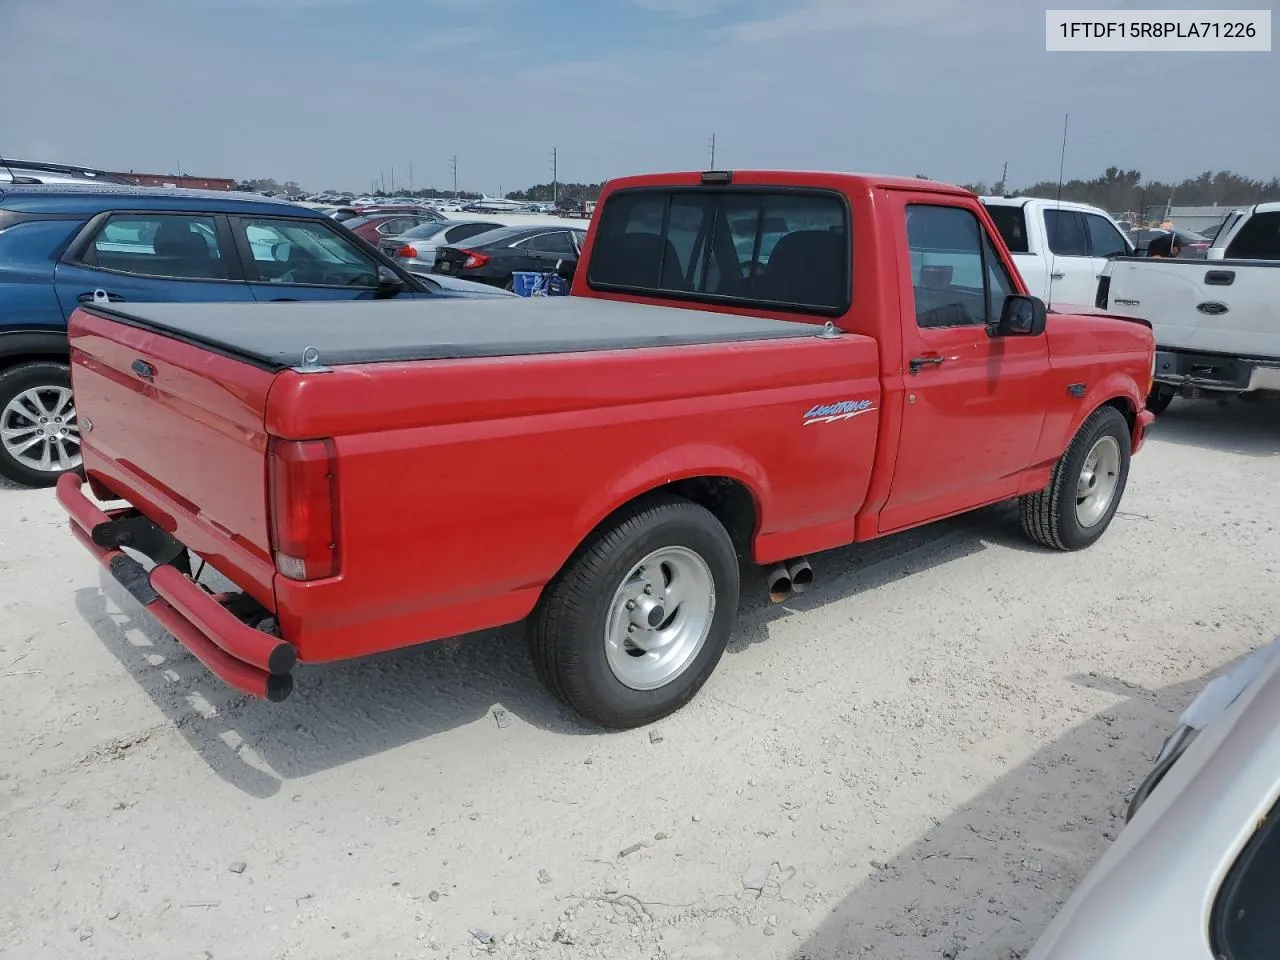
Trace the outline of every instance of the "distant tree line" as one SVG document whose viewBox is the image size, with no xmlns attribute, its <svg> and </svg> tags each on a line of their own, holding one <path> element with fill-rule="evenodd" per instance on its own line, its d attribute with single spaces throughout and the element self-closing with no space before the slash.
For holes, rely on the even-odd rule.
<svg viewBox="0 0 1280 960">
<path fill-rule="evenodd" d="M 533 202 L 549 202 L 560 199 L 571 201 L 596 200 L 603 188 L 603 183 L 585 184 L 581 183 L 537 184 L 522 191 L 507 192 L 506 199 Z"/>
<path fill-rule="evenodd" d="M 1167 206 L 1240 206 L 1280 199 L 1280 177 L 1274 177 L 1268 181 L 1241 176 L 1228 171 L 1207 171 L 1177 183 L 1143 180 L 1140 171 L 1110 167 L 1100 176 L 1090 180 L 1074 179 L 1063 183 L 1061 197 L 1065 200 L 1087 203 L 1113 212 L 1130 211 L 1145 215 L 1150 212 L 1159 213 Z M 1058 197 L 1058 182 L 1042 181 L 1017 190 L 1008 190 L 1001 182 L 966 184 L 966 188 L 982 195 L 999 195 L 1007 193 L 1023 196 L 1054 198 Z"/>
</svg>

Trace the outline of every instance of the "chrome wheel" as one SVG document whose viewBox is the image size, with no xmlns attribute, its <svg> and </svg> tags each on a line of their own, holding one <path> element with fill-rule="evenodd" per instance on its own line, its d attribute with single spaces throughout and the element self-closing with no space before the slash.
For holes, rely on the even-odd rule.
<svg viewBox="0 0 1280 960">
<path fill-rule="evenodd" d="M 60 386 L 39 386 L 30 388 L 14 396 L 0 413 L 0 442 L 9 456 L 28 469 L 44 472 L 59 473 L 77 468 L 82 464 L 80 435 L 71 389 Z"/>
<path fill-rule="evenodd" d="M 670 546 L 651 553 L 633 568 L 615 593 L 607 614 L 605 639 L 608 664 L 616 680 L 634 690 L 656 690 L 680 676 L 698 656 L 712 627 L 716 602 L 715 582 L 709 565 L 700 555 L 684 547 Z"/>
<path fill-rule="evenodd" d="M 1119 444 L 1113 436 L 1102 436 L 1091 448 L 1085 458 L 1077 484 L 1076 499 L 1076 514 L 1078 523 L 1084 528 L 1093 527 L 1105 517 L 1113 501 L 1119 482 L 1121 455 Z"/>
</svg>

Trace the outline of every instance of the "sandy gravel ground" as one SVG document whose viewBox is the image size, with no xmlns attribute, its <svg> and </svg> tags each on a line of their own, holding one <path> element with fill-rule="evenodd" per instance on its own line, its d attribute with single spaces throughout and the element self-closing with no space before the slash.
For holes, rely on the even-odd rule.
<svg viewBox="0 0 1280 960">
<path fill-rule="evenodd" d="M 1280 629 L 1280 407 L 1177 403 L 1137 461 L 1121 515 L 1100 545 L 1079 555 L 1053 555 L 1027 545 L 1008 509 L 996 509 L 890 540 L 816 557 L 819 588 L 782 608 L 760 603 L 761 582 L 751 580 L 732 649 L 699 699 L 654 729 L 607 736 L 578 724 L 537 686 L 516 630 L 453 641 L 352 664 L 304 670 L 296 697 L 277 707 L 233 696 L 135 609 L 67 535 L 49 491 L 0 490 L 0 958 L 303 960 L 451 957 L 640 958 L 1018 958 L 1119 829 L 1123 805 L 1182 706 L 1212 674 Z"/>
</svg>

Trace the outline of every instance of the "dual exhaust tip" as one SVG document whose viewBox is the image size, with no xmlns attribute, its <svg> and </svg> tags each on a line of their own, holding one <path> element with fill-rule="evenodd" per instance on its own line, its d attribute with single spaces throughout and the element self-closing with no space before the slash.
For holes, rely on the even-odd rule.
<svg viewBox="0 0 1280 960">
<path fill-rule="evenodd" d="M 813 570 L 807 558 L 800 557 L 776 565 L 767 572 L 767 584 L 771 602 L 778 603 L 785 601 L 789 596 L 806 592 L 813 585 L 814 575 Z"/>
</svg>

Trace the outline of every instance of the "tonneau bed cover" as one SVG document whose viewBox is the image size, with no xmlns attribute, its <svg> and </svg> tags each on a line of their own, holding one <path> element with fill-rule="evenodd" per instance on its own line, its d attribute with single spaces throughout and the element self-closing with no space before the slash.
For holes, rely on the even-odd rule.
<svg viewBox="0 0 1280 960">
<path fill-rule="evenodd" d="M 820 332 L 814 324 L 596 299 L 560 298 L 424 301 L 335 301 L 288 303 L 169 303 L 114 305 L 92 304 L 82 308 L 113 320 L 154 331 L 272 369 L 302 366 L 304 349 L 315 347 L 320 365 L 513 356 L 807 337 Z"/>
</svg>

